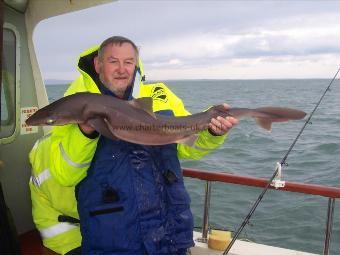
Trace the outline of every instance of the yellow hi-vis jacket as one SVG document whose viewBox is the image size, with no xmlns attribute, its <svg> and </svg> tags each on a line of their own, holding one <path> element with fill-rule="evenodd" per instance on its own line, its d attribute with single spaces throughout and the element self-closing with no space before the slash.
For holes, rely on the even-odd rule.
<svg viewBox="0 0 340 255">
<path fill-rule="evenodd" d="M 97 146 L 98 137 L 93 139 L 84 136 L 77 124 L 69 124 L 67 125 L 54 127 L 52 131 L 51 144 L 51 150 L 50 154 L 54 156 L 49 159 L 51 163 L 50 167 L 52 175 L 63 185 L 68 186 L 74 186 L 82 180 L 86 175 Z M 153 111 L 172 110 L 175 116 L 185 116 L 190 114 L 185 108 L 181 100 L 163 83 L 144 84 L 140 83 L 139 97 L 153 97 Z M 225 141 L 226 135 L 220 136 L 213 136 L 206 130 L 201 132 L 192 147 L 182 144 L 177 144 L 178 157 L 182 159 L 199 159 L 218 147 Z M 87 50 L 81 54 L 78 63 L 78 69 L 81 74 L 70 86 L 64 96 L 80 92 L 101 93 L 91 76 L 84 68 L 83 60 L 86 59 L 88 61 L 89 56 L 92 56 L 91 62 L 99 47 L 97 46 Z M 143 75 L 143 71 L 139 60 L 139 66 Z"/>
<path fill-rule="evenodd" d="M 37 141 L 29 154 L 29 158 L 32 168 L 32 173 L 29 184 L 31 192 L 32 208 L 32 213 L 34 222 L 41 235 L 44 246 L 60 254 L 64 254 L 77 247 L 81 246 L 81 236 L 79 226 L 71 223 L 59 222 L 58 219 L 59 215 L 64 215 L 79 219 L 74 191 L 74 187 L 66 187 L 61 185 L 51 176 L 50 169 L 50 158 L 49 154 L 50 148 L 50 135 L 46 135 Z"/>
</svg>

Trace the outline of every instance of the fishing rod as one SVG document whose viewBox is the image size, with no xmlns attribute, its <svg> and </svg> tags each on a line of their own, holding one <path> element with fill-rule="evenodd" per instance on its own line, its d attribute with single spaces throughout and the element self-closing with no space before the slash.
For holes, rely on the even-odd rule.
<svg viewBox="0 0 340 255">
<path fill-rule="evenodd" d="M 267 191 L 271 185 L 273 181 L 281 170 L 282 166 L 287 164 L 286 161 L 289 155 L 299 138 L 310 121 L 313 115 L 319 106 L 324 97 L 329 90 L 330 92 L 330 88 L 337 76 L 340 71 L 340 67 L 338 70 L 331 81 L 327 87 L 319 100 L 308 118 L 305 122 L 297 136 L 289 148 L 287 152 L 281 161 L 276 168 L 273 175 L 272 176 L 268 181 L 265 187 L 252 207 L 250 211 L 243 221 L 241 225 L 238 229 L 228 246 L 224 252 L 223 255 L 227 255 L 230 250 L 243 229 L 248 223 L 253 214 Z"/>
</svg>

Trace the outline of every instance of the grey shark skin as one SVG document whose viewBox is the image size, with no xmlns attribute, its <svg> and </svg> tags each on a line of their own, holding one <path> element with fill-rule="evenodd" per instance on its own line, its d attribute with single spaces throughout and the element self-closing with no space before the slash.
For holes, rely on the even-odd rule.
<svg viewBox="0 0 340 255">
<path fill-rule="evenodd" d="M 223 117 L 232 116 L 238 118 L 247 117 L 251 117 L 255 118 L 258 125 L 270 131 L 272 122 L 281 122 L 301 119 L 305 117 L 306 113 L 296 109 L 277 107 L 263 107 L 254 109 L 242 108 L 233 108 L 226 110 L 223 105 L 214 106 L 204 112 L 182 117 L 166 117 L 152 113 L 152 98 L 144 98 L 127 101 L 105 95 L 83 92 L 62 98 L 39 110 L 26 120 L 26 124 L 31 126 L 48 125 L 63 125 L 72 123 L 87 124 L 91 126 L 103 135 L 111 139 L 120 139 L 134 143 L 148 145 L 161 145 L 180 142 L 203 130 L 208 129 L 211 119 L 219 116 Z"/>
</svg>

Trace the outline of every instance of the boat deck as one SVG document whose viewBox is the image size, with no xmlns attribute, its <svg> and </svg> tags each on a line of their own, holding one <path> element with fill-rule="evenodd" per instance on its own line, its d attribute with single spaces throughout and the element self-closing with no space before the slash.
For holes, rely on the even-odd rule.
<svg viewBox="0 0 340 255">
<path fill-rule="evenodd" d="M 299 251 L 282 248 L 265 245 L 246 241 L 237 240 L 234 244 L 232 248 L 229 253 L 229 255 L 273 255 L 271 254 L 280 255 L 318 255 L 316 254 Z M 207 244 L 205 243 L 195 241 L 195 246 L 191 250 L 191 255 L 221 255 L 225 251 L 220 251 L 209 249 Z M 201 237 L 201 233 L 197 232 L 194 232 L 194 240 L 197 240 L 197 238 Z"/>
</svg>

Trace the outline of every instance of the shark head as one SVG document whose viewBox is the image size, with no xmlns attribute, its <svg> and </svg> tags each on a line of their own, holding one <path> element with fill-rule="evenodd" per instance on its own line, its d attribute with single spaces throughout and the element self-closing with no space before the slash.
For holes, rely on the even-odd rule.
<svg viewBox="0 0 340 255">
<path fill-rule="evenodd" d="M 58 111 L 50 111 L 46 109 L 42 108 L 42 109 L 38 111 L 31 116 L 26 120 L 26 124 L 30 126 L 49 126 L 64 125 L 71 122 L 70 121 L 71 117 L 69 112 L 63 111 L 62 112 Z"/>
<path fill-rule="evenodd" d="M 78 107 L 76 104 L 69 104 L 68 101 L 63 98 L 56 101 L 40 109 L 31 116 L 26 120 L 26 124 L 30 126 L 51 126 L 64 125 L 70 123 L 78 123 L 79 121 L 75 116 L 74 109 Z"/>
</svg>

